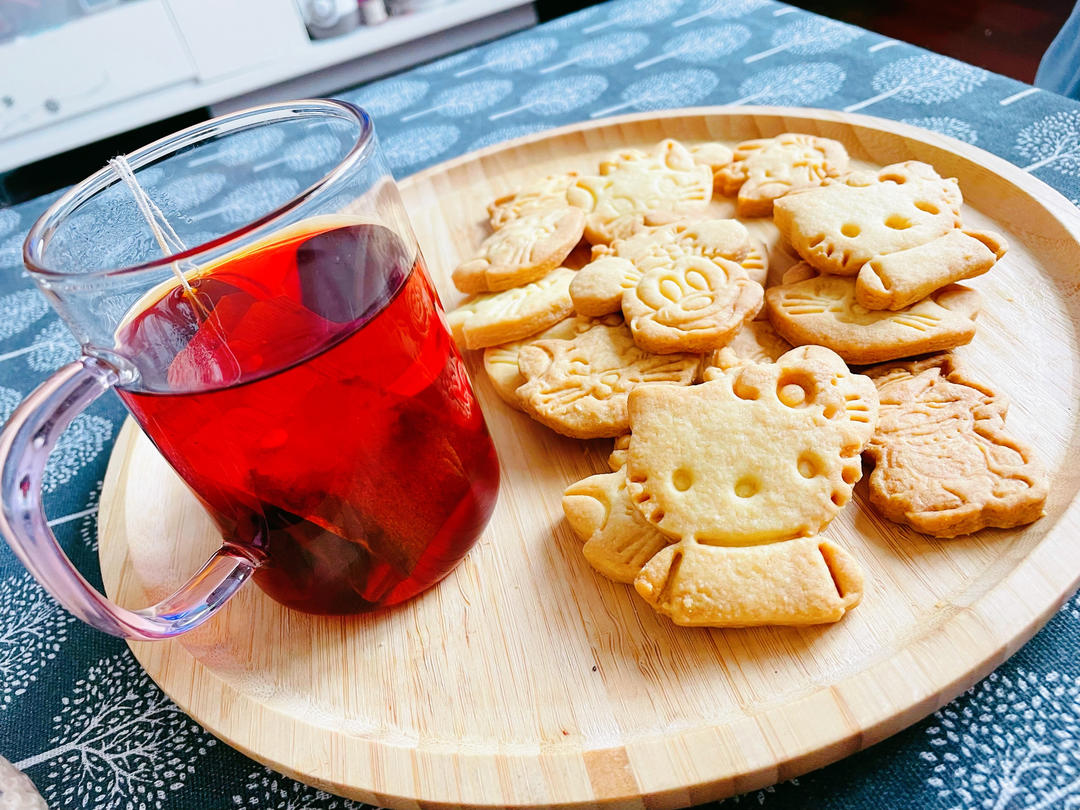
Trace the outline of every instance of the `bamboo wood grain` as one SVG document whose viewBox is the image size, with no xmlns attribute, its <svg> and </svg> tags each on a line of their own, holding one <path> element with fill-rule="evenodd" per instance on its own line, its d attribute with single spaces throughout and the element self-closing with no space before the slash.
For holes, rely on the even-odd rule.
<svg viewBox="0 0 1080 810">
<path fill-rule="evenodd" d="M 433 277 L 448 307 L 460 299 L 449 283 L 449 270 L 485 236 L 484 204 L 523 180 L 565 169 L 592 171 L 598 157 L 615 147 L 649 145 L 663 138 L 734 141 L 795 130 L 837 138 L 861 161 L 876 164 L 921 159 L 962 183 L 966 226 L 996 228 L 1010 238 L 1010 254 L 989 274 L 971 282 L 985 297 L 975 341 L 959 352 L 982 377 L 1010 395 L 1010 431 L 1034 444 L 1053 476 L 1046 517 L 1022 531 L 989 530 L 957 540 L 937 541 L 883 520 L 870 509 L 863 480 L 852 504 L 826 530 L 856 555 L 868 574 L 868 593 L 860 606 L 833 627 L 725 630 L 677 628 L 655 614 L 628 589 L 595 575 L 561 516 L 560 497 L 566 484 L 605 468 L 609 442 L 565 440 L 502 404 L 482 373 L 479 352 L 467 358 L 502 460 L 503 486 L 494 518 L 478 545 L 442 584 L 404 606 L 374 615 L 329 620 L 288 612 L 249 586 L 210 624 L 175 641 L 131 646 L 153 679 L 200 724 L 245 753 L 284 773 L 336 793 L 395 808 L 472 807 L 680 807 L 763 786 L 826 764 L 879 741 L 934 710 L 995 668 L 1052 615 L 1080 579 L 1080 456 L 1076 403 L 1080 394 L 1080 216 L 1063 197 L 1021 169 L 971 146 L 895 122 L 827 111 L 773 108 L 710 108 L 629 116 L 557 129 L 463 156 L 403 180 L 400 188 Z M 159 598 L 183 581 L 218 544 L 212 523 L 130 420 L 114 448 L 100 507 L 101 561 L 107 591 L 132 607 Z M 773 281 L 793 258 L 767 221 L 752 227 L 771 244 Z M 731 214 L 731 201 L 720 201 L 716 212 Z"/>
</svg>

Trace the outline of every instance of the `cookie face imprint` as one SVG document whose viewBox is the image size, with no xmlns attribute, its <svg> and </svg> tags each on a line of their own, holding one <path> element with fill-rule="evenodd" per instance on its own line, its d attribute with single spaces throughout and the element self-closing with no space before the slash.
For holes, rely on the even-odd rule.
<svg viewBox="0 0 1080 810">
<path fill-rule="evenodd" d="M 686 390 L 670 386 L 641 387 L 629 397 L 631 436 L 628 450 L 627 475 L 631 497 L 647 519 L 667 535 L 716 545 L 741 546 L 775 542 L 818 533 L 850 499 L 852 487 L 861 475 L 860 452 L 872 434 L 877 417 L 877 390 L 868 378 L 850 373 L 838 355 L 820 347 L 806 347 L 789 352 L 773 364 L 745 364 Z"/>
<path fill-rule="evenodd" d="M 578 176 L 575 171 L 564 174 L 548 176 L 532 183 L 515 192 L 499 197 L 488 206 L 489 220 L 493 230 L 498 230 L 510 222 L 520 217 L 567 206 L 566 191 L 569 186 Z"/>
<path fill-rule="evenodd" d="M 519 354 L 519 369 L 526 382 L 517 391 L 522 408 L 534 418 L 561 434 L 577 438 L 615 437 L 628 431 L 627 396 L 637 387 L 663 382 L 687 385 L 692 383 L 700 361 L 696 355 L 674 354 L 661 356 L 645 352 L 635 345 L 627 327 L 598 325 L 570 340 L 539 341 L 522 348 Z"/>
<path fill-rule="evenodd" d="M 947 349 L 970 342 L 975 333 L 975 318 L 979 309 L 980 297 L 977 292 L 961 285 L 950 285 L 934 292 L 929 297 L 898 311 L 868 310 L 857 303 L 855 296 L 855 279 L 817 274 L 802 263 L 788 271 L 782 284 L 766 290 L 766 310 L 769 320 L 783 338 L 794 345 L 818 344 L 830 348 L 849 363 L 860 365 L 880 362 Z"/>
<path fill-rule="evenodd" d="M 881 405 L 879 424 L 866 453 L 876 464 L 869 481 L 871 502 L 888 519 L 908 525 L 921 532 L 945 538 L 970 533 L 986 527 L 1012 527 L 1030 522 L 1041 516 L 1048 489 L 1047 476 L 1030 448 L 1005 432 L 1006 404 L 1003 397 L 982 383 L 974 381 L 946 354 L 908 363 L 875 368 L 868 372 L 878 387 Z"/>
<path fill-rule="evenodd" d="M 592 244 L 607 244 L 620 236 L 634 232 L 645 220 L 647 214 L 655 211 L 677 214 L 702 214 L 712 196 L 712 172 L 708 166 L 696 163 L 688 150 L 678 142 L 669 139 L 660 143 L 652 152 L 647 153 L 636 150 L 627 150 L 614 154 L 600 164 L 600 175 L 579 178 L 567 188 L 566 197 L 568 202 L 586 212 L 585 236 Z"/>
<path fill-rule="evenodd" d="M 608 578 L 621 583 L 632 583 L 643 567 L 657 552 L 672 541 L 659 532 L 645 520 L 631 502 L 627 491 L 625 473 L 621 469 L 611 473 L 591 476 L 573 484 L 565 491 L 562 503 L 568 522 L 577 535 L 584 541 L 583 553 L 593 568 Z"/>
<path fill-rule="evenodd" d="M 817 186 L 829 178 L 838 176 L 847 170 L 849 159 L 843 145 L 834 140 L 798 133 L 786 133 L 773 138 L 745 141 L 737 146 L 731 163 L 715 170 L 716 189 L 726 196 L 737 195 L 736 210 L 739 217 L 755 217 L 768 216 L 772 213 L 774 200 L 789 192 Z"/>
<path fill-rule="evenodd" d="M 461 292 L 472 293 L 501 291 L 540 279 L 562 262 L 581 239 L 584 226 L 584 215 L 579 209 L 565 206 L 519 217 L 485 239 L 473 258 L 459 265 L 452 273 L 452 281 Z"/>
<path fill-rule="evenodd" d="M 961 194 L 956 179 L 942 179 L 933 168 L 924 163 L 911 161 L 883 167 L 878 173 L 854 172 L 819 187 L 791 193 L 777 200 L 774 206 L 774 223 L 803 259 L 820 271 L 840 275 L 854 275 L 872 258 L 925 244 L 960 226 Z"/>
<path fill-rule="evenodd" d="M 682 351 L 703 353 L 726 345 L 746 322 L 754 317 L 761 308 L 763 297 L 762 285 L 750 279 L 742 267 L 732 262 L 691 256 L 680 259 L 672 266 L 661 265 L 645 272 L 633 288 L 624 292 L 621 307 L 637 346 L 659 354 Z"/>
<path fill-rule="evenodd" d="M 478 295 L 447 313 L 447 322 L 458 345 L 471 349 L 488 347 L 524 338 L 546 329 L 572 314 L 573 306 L 568 289 L 575 272 L 565 268 L 558 268 L 538 281 L 501 292 Z"/>
</svg>

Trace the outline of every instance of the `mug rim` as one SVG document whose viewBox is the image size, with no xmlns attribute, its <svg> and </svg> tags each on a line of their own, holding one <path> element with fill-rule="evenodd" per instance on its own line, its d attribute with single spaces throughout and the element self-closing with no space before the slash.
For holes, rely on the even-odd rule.
<svg viewBox="0 0 1080 810">
<path fill-rule="evenodd" d="M 219 236 L 181 251 L 138 264 L 83 272 L 64 271 L 49 267 L 42 261 L 46 243 L 45 234 L 85 202 L 117 181 L 117 172 L 108 164 L 64 192 L 35 222 L 23 242 L 23 263 L 31 275 L 51 279 L 89 279 L 131 275 L 146 271 L 158 270 L 174 263 L 229 244 L 244 237 L 291 212 L 333 183 L 366 156 L 374 144 L 374 127 L 370 115 L 359 106 L 336 99 L 305 99 L 253 106 L 201 122 L 165 136 L 125 155 L 133 170 L 175 153 L 192 141 L 197 135 L 269 113 L 284 113 L 304 110 L 327 114 L 331 117 L 350 119 L 361 128 L 352 147 L 325 175 L 281 205 Z M 261 125 L 275 123 L 272 117 Z"/>
</svg>

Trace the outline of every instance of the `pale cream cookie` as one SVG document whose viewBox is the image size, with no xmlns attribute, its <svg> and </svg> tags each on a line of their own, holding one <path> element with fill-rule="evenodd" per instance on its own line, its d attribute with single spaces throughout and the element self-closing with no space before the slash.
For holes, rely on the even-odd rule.
<svg viewBox="0 0 1080 810">
<path fill-rule="evenodd" d="M 955 284 L 939 289 L 923 300 L 897 311 L 869 310 L 859 304 L 855 297 L 856 279 L 832 275 L 821 275 L 804 263 L 798 263 L 785 274 L 782 284 L 768 289 L 765 295 L 768 319 L 783 338 L 794 345 L 816 344 L 830 348 L 850 363 L 860 365 L 882 362 L 951 348 L 970 342 L 975 333 L 975 321 L 980 305 L 980 295 L 970 288 Z"/>
<path fill-rule="evenodd" d="M 859 270 L 855 290 L 857 303 L 868 309 L 881 310 L 900 310 L 924 298 L 936 290 L 952 283 L 985 274 L 1005 253 L 1008 245 L 1001 236 L 993 232 L 952 229 L 943 236 L 919 246 L 872 258 Z"/>
<path fill-rule="evenodd" d="M 660 264 L 644 272 L 634 287 L 623 294 L 622 309 L 636 344 L 645 350 L 661 354 L 676 352 L 704 353 L 725 346 L 746 322 L 754 317 L 762 306 L 763 292 L 761 285 L 751 280 L 740 265 L 719 258 L 715 260 L 697 256 L 686 256 L 670 264 Z"/>
<path fill-rule="evenodd" d="M 584 214 L 579 208 L 565 206 L 518 217 L 485 239 L 473 258 L 459 265 L 452 273 L 452 280 L 458 289 L 466 293 L 497 292 L 538 280 L 560 265 L 581 239 L 584 226 Z"/>
<path fill-rule="evenodd" d="M 635 388 L 663 382 L 687 385 L 692 384 L 700 360 L 696 355 L 674 354 L 661 356 L 645 352 L 635 345 L 627 327 L 597 325 L 569 340 L 543 340 L 523 347 L 519 353 L 519 370 L 527 382 L 516 390 L 522 409 L 534 418 L 561 434 L 577 438 L 614 437 L 628 430 L 627 395 Z"/>
<path fill-rule="evenodd" d="M 577 178 L 566 191 L 567 202 L 586 211 L 585 238 L 593 244 L 607 244 L 619 237 L 629 235 L 641 226 L 650 212 L 689 215 L 703 213 L 712 197 L 712 172 L 708 166 L 696 163 L 687 148 L 675 140 L 664 140 L 648 153 L 631 149 L 615 153 L 601 163 L 598 176 Z"/>
<path fill-rule="evenodd" d="M 875 257 L 923 245 L 959 227 L 962 196 L 956 179 L 942 179 L 931 166 L 916 160 L 883 167 L 878 173 L 853 172 L 818 187 L 790 193 L 774 202 L 774 221 L 782 235 L 805 261 L 820 271 L 838 275 L 856 275 L 865 264 Z"/>
<path fill-rule="evenodd" d="M 690 146 L 689 151 L 695 162 L 709 167 L 714 176 L 714 185 L 716 175 L 720 170 L 730 164 L 734 156 L 733 150 L 726 145 L 718 142 L 705 142 Z"/>
<path fill-rule="evenodd" d="M 608 459 L 608 463 L 612 471 L 617 471 L 625 467 L 626 463 L 630 437 L 629 433 L 615 437 L 612 450 Z"/>
<path fill-rule="evenodd" d="M 880 399 L 880 419 L 866 454 L 876 465 L 869 479 L 870 502 L 884 517 L 937 537 L 952 537 L 990 527 L 1008 528 L 1028 523 L 1042 516 L 1049 486 L 1046 474 L 1031 448 L 1005 432 L 1006 398 L 983 383 L 974 380 L 960 368 L 950 354 L 942 354 L 911 362 L 875 367 L 867 372 L 877 385 Z"/>
<path fill-rule="evenodd" d="M 626 472 L 632 498 L 647 519 L 667 535 L 726 547 L 774 542 L 818 533 L 850 499 L 852 487 L 861 475 L 860 453 L 872 434 L 877 420 L 878 398 L 874 384 L 864 376 L 850 373 L 839 355 L 819 346 L 796 348 L 771 364 L 744 364 L 717 375 L 703 384 L 690 387 L 644 386 L 629 394 L 630 437 Z"/>
<path fill-rule="evenodd" d="M 621 469 L 608 474 L 594 475 L 573 484 L 566 490 L 562 500 L 563 509 L 571 528 L 584 541 L 583 554 L 596 571 L 617 582 L 631 584 L 643 567 L 658 551 L 672 541 L 647 523 L 631 502 L 627 493 L 625 472 Z"/>
<path fill-rule="evenodd" d="M 472 298 L 445 315 L 457 345 L 472 349 L 483 348 L 522 339 L 542 331 L 574 313 L 568 287 L 575 272 L 565 268 L 557 268 L 538 281 L 501 292 L 484 294 Z"/>
<path fill-rule="evenodd" d="M 563 174 L 548 176 L 532 183 L 517 191 L 499 197 L 488 206 L 489 220 L 493 230 L 498 230 L 508 223 L 520 217 L 566 206 L 566 191 L 569 186 L 578 176 L 575 171 Z"/>
<path fill-rule="evenodd" d="M 744 141 L 737 146 L 731 162 L 718 168 L 715 173 L 716 190 L 727 196 L 737 195 L 736 210 L 739 217 L 763 217 L 772 214 L 774 200 L 789 192 L 817 186 L 828 178 L 837 176 L 847 171 L 849 158 L 843 145 L 834 140 L 798 133 L 786 133 L 772 138 Z"/>
<path fill-rule="evenodd" d="M 768 320 L 753 320 L 744 324 L 727 346 L 711 353 L 705 359 L 703 374 L 706 378 L 710 377 L 710 369 L 726 369 L 743 362 L 769 363 L 774 362 L 793 348 L 788 342 L 778 335 Z"/>
<path fill-rule="evenodd" d="M 600 319 L 596 319 L 579 315 L 566 318 L 545 330 L 523 340 L 485 348 L 483 356 L 484 368 L 498 395 L 508 404 L 516 409 L 521 409 L 516 390 L 526 382 L 519 369 L 518 358 L 521 347 L 540 340 L 551 339 L 570 340 L 598 323 L 616 327 L 623 321 L 619 315 L 609 315 Z"/>
</svg>

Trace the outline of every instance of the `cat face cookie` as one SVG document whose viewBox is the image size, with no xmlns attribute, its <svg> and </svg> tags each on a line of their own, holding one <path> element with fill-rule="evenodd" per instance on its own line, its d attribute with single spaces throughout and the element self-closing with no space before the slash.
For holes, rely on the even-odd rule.
<svg viewBox="0 0 1080 810">
<path fill-rule="evenodd" d="M 566 191 L 569 186 L 579 176 L 575 171 L 564 174 L 548 176 L 532 183 L 515 192 L 499 197 L 488 206 L 489 220 L 493 230 L 498 230 L 510 222 L 523 216 L 544 212 L 553 208 L 559 208 L 567 206 Z"/>
<path fill-rule="evenodd" d="M 558 268 L 537 281 L 501 292 L 478 295 L 446 314 L 448 324 L 458 345 L 472 350 L 514 341 L 535 334 L 572 315 L 573 307 L 568 288 L 575 271 L 564 268 Z"/>
<path fill-rule="evenodd" d="M 597 325 L 570 340 L 552 340 L 538 341 L 522 348 L 519 354 L 519 369 L 526 382 L 516 391 L 523 410 L 558 433 L 577 438 L 614 437 L 628 430 L 627 397 L 635 388 L 662 382 L 689 385 L 694 379 L 699 363 L 698 356 L 685 354 L 657 355 L 645 352 L 635 345 L 626 326 Z"/>
<path fill-rule="evenodd" d="M 768 289 L 765 296 L 768 319 L 783 338 L 794 345 L 818 344 L 832 349 L 849 363 L 859 365 L 882 362 L 947 349 L 970 342 L 975 333 L 975 318 L 979 310 L 980 298 L 977 292 L 961 285 L 951 285 L 938 290 L 926 298 L 899 311 L 869 310 L 857 303 L 855 295 L 855 279 L 831 275 L 819 275 L 803 262 L 786 272 L 782 284 Z"/>
<path fill-rule="evenodd" d="M 566 200 L 586 212 L 585 237 L 592 244 L 606 244 L 623 235 L 628 235 L 638 229 L 650 212 L 664 212 L 674 214 L 702 214 L 712 196 L 712 173 L 709 167 L 695 162 L 689 151 L 678 142 L 670 139 L 661 142 L 653 151 L 626 150 L 614 154 L 600 164 L 598 176 L 577 178 L 567 189 Z"/>
<path fill-rule="evenodd" d="M 631 393 L 629 400 L 631 435 L 628 451 L 627 476 L 631 497 L 646 518 L 668 536 L 722 546 L 746 546 L 817 534 L 850 499 L 852 487 L 861 475 L 860 452 L 872 434 L 877 416 L 877 393 L 870 379 L 850 373 L 841 359 L 831 351 L 817 346 L 795 349 L 771 364 L 746 364 L 727 371 L 702 384 L 683 389 L 670 386 L 645 386 Z"/>
<path fill-rule="evenodd" d="M 580 209 L 564 206 L 521 216 L 508 223 L 484 240 L 473 258 L 459 265 L 452 273 L 452 280 L 458 289 L 466 293 L 497 292 L 539 280 L 561 264 L 581 239 L 584 226 L 584 215 Z"/>
<path fill-rule="evenodd" d="M 871 503 L 887 518 L 938 537 L 952 537 L 990 527 L 1011 527 L 1031 522 L 1042 515 L 1048 488 L 1047 476 L 1030 448 L 1007 433 L 1005 427 L 1006 404 L 1003 397 L 959 368 L 951 355 L 943 354 L 913 362 L 878 367 L 867 371 L 878 387 L 880 399 L 880 422 L 865 453 L 876 463 L 869 482 Z"/>
<path fill-rule="evenodd" d="M 773 201 L 789 192 L 817 186 L 827 179 L 844 173 L 848 167 L 848 156 L 843 145 L 836 141 L 806 134 L 788 133 L 771 138 L 746 141 L 737 146 L 731 162 L 716 169 L 715 180 L 717 190 L 728 196 L 737 194 L 736 210 L 739 217 L 756 217 L 769 216 L 773 210 Z"/>
<path fill-rule="evenodd" d="M 865 263 L 875 257 L 923 245 L 960 226 L 961 194 L 956 179 L 942 179 L 930 165 L 914 161 L 885 166 L 878 173 L 854 172 L 821 186 L 787 194 L 775 202 L 773 213 L 774 221 L 781 233 L 804 260 L 819 271 L 839 275 L 856 275 Z"/>
<path fill-rule="evenodd" d="M 721 259 L 688 256 L 678 260 L 672 265 L 660 264 L 644 272 L 634 287 L 623 294 L 622 309 L 636 344 L 645 350 L 661 354 L 681 351 L 703 353 L 726 345 L 746 322 L 754 317 L 761 308 L 763 297 L 762 285 L 751 280 L 738 264 Z"/>
</svg>

